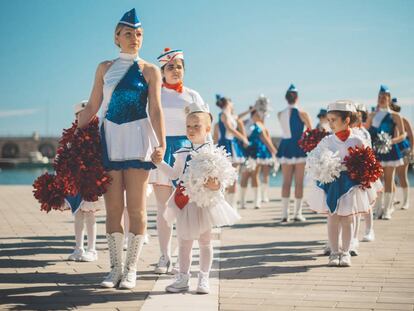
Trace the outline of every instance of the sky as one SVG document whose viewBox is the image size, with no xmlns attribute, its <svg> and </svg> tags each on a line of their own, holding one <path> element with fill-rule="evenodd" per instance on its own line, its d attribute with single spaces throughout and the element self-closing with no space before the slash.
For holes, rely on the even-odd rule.
<svg viewBox="0 0 414 311">
<path fill-rule="evenodd" d="M 42 135 L 60 135 L 63 128 L 69 127 L 73 119 L 73 105 L 89 97 L 96 68 L 100 61 L 117 58 L 119 51 L 113 42 L 114 28 L 124 12 L 135 7 L 144 29 L 144 42 L 139 56 L 156 64 L 156 58 L 165 47 L 184 49 L 186 65 L 185 85 L 198 91 L 211 108 L 214 115 L 219 114 L 215 104 L 215 93 L 232 98 L 237 112 L 243 112 L 261 93 L 269 98 L 273 110 L 266 122 L 273 136 L 280 134 L 280 127 L 275 114 L 287 106 L 283 96 L 291 82 L 299 89 L 300 106 L 311 115 L 315 123 L 319 109 L 338 99 L 352 99 L 365 103 L 370 107 L 375 105 L 380 84 L 388 84 L 393 97 L 397 97 L 402 107 L 402 114 L 414 122 L 414 0 L 347 0 L 296 0 L 290 1 L 268 0 L 208 0 L 140 1 L 122 0 L 0 0 L 0 110 L 0 136 L 29 135 L 36 131 Z"/>
</svg>

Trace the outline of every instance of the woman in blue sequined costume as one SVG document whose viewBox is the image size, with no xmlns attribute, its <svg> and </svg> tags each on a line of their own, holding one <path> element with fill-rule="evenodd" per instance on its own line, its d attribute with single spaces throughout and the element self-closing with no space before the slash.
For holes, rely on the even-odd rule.
<svg viewBox="0 0 414 311">
<path fill-rule="evenodd" d="M 282 128 L 282 139 L 279 145 L 277 154 L 276 155 L 277 159 L 281 165 L 283 177 L 282 194 L 282 222 L 287 222 L 290 220 L 289 213 L 289 207 L 290 193 L 293 175 L 295 179 L 295 204 L 294 221 L 306 221 L 302 214 L 303 185 L 306 157 L 305 152 L 299 147 L 298 142 L 303 132 L 305 127 L 310 129 L 312 127 L 309 115 L 298 107 L 298 91 L 292 83 L 287 91 L 285 97 L 289 106 L 277 114 Z"/>
<path fill-rule="evenodd" d="M 247 138 L 244 134 L 244 129 L 237 128 L 242 124 L 238 120 L 238 119 L 234 112 L 233 104 L 230 98 L 223 97 L 220 95 L 216 95 L 216 105 L 221 109 L 221 113 L 219 113 L 218 122 L 219 133 L 218 138 L 218 145 L 223 146 L 230 155 L 234 166 L 238 170 L 239 165 L 245 161 L 245 158 L 243 149 L 243 145 L 247 146 L 249 143 Z M 236 182 L 235 184 L 227 189 L 227 199 L 230 205 L 236 207 L 235 197 L 236 187 Z"/>
<path fill-rule="evenodd" d="M 248 158 L 247 163 L 242 170 L 240 200 L 240 204 L 242 209 L 246 208 L 246 194 L 249 180 L 251 177 L 251 185 L 254 191 L 254 207 L 257 209 L 261 207 L 261 201 L 259 175 L 261 170 L 264 166 L 274 162 L 274 157 L 276 153 L 276 149 L 271 140 L 271 138 L 264 125 L 264 119 L 267 112 L 256 109 L 251 112 L 251 122 L 246 130 L 248 134 L 249 145 L 245 150 L 245 154 Z"/>
<path fill-rule="evenodd" d="M 383 201 L 381 195 L 376 202 L 374 213 L 376 218 L 391 219 L 391 215 L 393 211 L 393 199 L 395 192 L 393 184 L 394 182 L 395 168 L 403 164 L 403 157 L 401 152 L 397 145 L 406 138 L 406 135 L 403 122 L 399 114 L 390 109 L 391 101 L 391 96 L 390 91 L 387 86 L 382 85 L 379 92 L 377 110 L 369 115 L 367 122 L 373 145 L 375 146 L 378 134 L 383 132 L 388 134 L 392 139 L 392 146 L 390 151 L 385 154 L 376 152 L 376 156 L 383 166 L 384 172 L 384 189 L 385 193 L 383 195 L 384 200 Z"/>
<path fill-rule="evenodd" d="M 104 196 L 106 209 L 106 223 L 107 237 L 110 256 L 111 271 L 100 285 L 105 287 L 132 288 L 136 285 L 136 267 L 143 243 L 147 225 L 146 212 L 146 194 L 149 171 L 155 167 L 151 160 L 153 157 L 163 155 L 165 148 L 165 139 L 163 115 L 160 99 L 161 81 L 161 75 L 159 70 L 156 66 L 145 61 L 139 57 L 139 51 L 142 45 L 143 37 L 143 30 L 134 9 L 124 14 L 117 25 L 115 31 L 115 43 L 120 49 L 119 57 L 114 60 L 101 62 L 97 69 L 94 84 L 88 105 L 80 114 L 79 127 L 84 127 L 100 108 L 102 112 L 100 128 L 103 151 L 103 165 L 113 179 Z M 121 221 L 125 205 L 127 207 L 130 226 L 128 236 L 128 245 L 125 263 L 122 262 L 123 241 L 124 237 Z M 124 191 L 126 191 L 126 202 L 124 202 Z"/>
<path fill-rule="evenodd" d="M 397 167 L 396 172 L 398 183 L 402 190 L 402 194 L 403 196 L 401 204 L 401 209 L 405 210 L 409 208 L 409 190 L 408 169 L 413 150 L 413 134 L 412 127 L 409 121 L 405 117 L 401 116 L 403 123 L 407 136 L 403 141 L 398 144 L 398 148 L 399 148 L 403 156 L 404 164 Z M 398 113 L 401 111 L 401 107 L 397 103 L 397 98 L 392 99 L 391 109 Z"/>
</svg>

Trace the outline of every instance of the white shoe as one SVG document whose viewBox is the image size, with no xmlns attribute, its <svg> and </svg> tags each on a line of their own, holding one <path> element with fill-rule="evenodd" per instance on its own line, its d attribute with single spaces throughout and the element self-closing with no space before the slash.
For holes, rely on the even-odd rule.
<svg viewBox="0 0 414 311">
<path fill-rule="evenodd" d="M 408 210 L 409 208 L 409 203 L 408 202 L 403 205 L 401 207 L 402 210 Z"/>
<path fill-rule="evenodd" d="M 301 214 L 299 214 L 295 216 L 294 219 L 295 222 L 305 222 L 306 220 L 306 218 Z"/>
<path fill-rule="evenodd" d="M 179 273 L 178 273 L 174 282 L 166 287 L 166 291 L 168 292 L 175 293 L 184 292 L 189 290 L 189 274 Z"/>
<path fill-rule="evenodd" d="M 340 261 L 340 257 L 339 253 L 331 253 L 329 257 L 329 261 L 328 266 L 339 266 Z"/>
<path fill-rule="evenodd" d="M 67 260 L 72 261 L 81 261 L 81 259 L 84 253 L 84 249 L 75 249 L 72 254 L 69 255 Z"/>
<path fill-rule="evenodd" d="M 330 256 L 331 254 L 331 249 L 329 245 L 327 244 L 326 244 L 323 250 L 323 255 L 326 256 Z"/>
<path fill-rule="evenodd" d="M 159 259 L 159 261 L 157 265 L 154 270 L 154 273 L 159 274 L 164 274 L 168 273 L 171 263 L 170 259 L 166 256 L 162 255 Z"/>
<path fill-rule="evenodd" d="M 340 255 L 339 266 L 344 267 L 350 267 L 351 265 L 351 255 L 347 252 L 345 254 L 344 252 L 341 256 Z"/>
<path fill-rule="evenodd" d="M 383 214 L 381 219 L 386 220 L 391 220 L 392 216 L 391 217 L 391 212 L 390 210 L 386 210 Z"/>
<path fill-rule="evenodd" d="M 113 267 L 110 272 L 101 283 L 100 285 L 105 288 L 112 288 L 116 287 L 119 283 L 122 277 L 123 273 L 122 267 L 116 266 L 118 267 Z"/>
<path fill-rule="evenodd" d="M 210 292 L 209 281 L 209 274 L 207 273 L 200 272 L 198 275 L 198 282 L 197 291 L 196 289 L 197 294 L 207 294 Z"/>
<path fill-rule="evenodd" d="M 362 240 L 364 242 L 371 242 L 375 240 L 375 235 L 374 230 L 370 230 L 367 234 L 365 234 Z"/>
<path fill-rule="evenodd" d="M 98 260 L 98 254 L 96 250 L 87 250 L 81 257 L 80 261 L 85 262 L 92 262 Z"/>
<path fill-rule="evenodd" d="M 179 265 L 178 258 L 176 262 L 172 264 L 172 267 L 169 274 L 175 275 L 179 274 Z"/>
<path fill-rule="evenodd" d="M 149 234 L 145 234 L 144 237 L 144 243 L 143 241 L 144 245 L 148 245 L 150 242 L 150 238 Z"/>
<path fill-rule="evenodd" d="M 356 239 L 352 239 L 351 243 L 350 252 L 349 252 L 351 256 L 358 256 L 359 252 L 358 254 L 359 241 Z"/>
</svg>

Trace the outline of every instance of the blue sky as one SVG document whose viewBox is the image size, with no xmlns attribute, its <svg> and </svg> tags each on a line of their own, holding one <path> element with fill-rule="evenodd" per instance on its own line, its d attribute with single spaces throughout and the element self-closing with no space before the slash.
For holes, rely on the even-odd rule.
<svg viewBox="0 0 414 311">
<path fill-rule="evenodd" d="M 164 47 L 183 48 L 186 59 L 186 70 L 185 84 L 199 92 L 216 115 L 218 111 L 214 106 L 214 95 L 218 93 L 231 97 L 238 112 L 244 111 L 262 93 L 269 97 L 274 111 L 267 121 L 272 134 L 278 134 L 279 128 L 275 112 L 285 107 L 284 94 L 290 83 L 295 83 L 299 90 L 301 106 L 315 117 L 320 108 L 334 100 L 347 98 L 361 101 L 370 106 L 374 105 L 380 83 L 387 84 L 403 106 L 403 115 L 414 121 L 414 1 L 407 0 L 291 1 L 261 0 L 254 1 L 236 0 L 141 1 L 119 0 L 0 0 L 0 33 L 2 41 L 0 52 L 0 135 L 27 135 L 36 130 L 42 134 L 59 135 L 62 128 L 69 126 L 73 117 L 72 107 L 76 102 L 88 98 L 97 64 L 102 60 L 117 58 L 118 50 L 113 43 L 113 29 L 124 12 L 135 6 L 144 27 L 145 35 L 141 57 L 153 63 Z"/>
</svg>

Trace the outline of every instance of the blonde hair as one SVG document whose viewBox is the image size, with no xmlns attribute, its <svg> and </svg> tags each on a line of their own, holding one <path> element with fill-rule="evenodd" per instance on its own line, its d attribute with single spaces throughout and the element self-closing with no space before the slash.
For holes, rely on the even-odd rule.
<svg viewBox="0 0 414 311">
<path fill-rule="evenodd" d="M 115 29 L 114 34 L 114 41 L 115 45 L 119 47 L 120 48 L 119 42 L 118 44 L 117 42 L 117 36 L 119 36 L 122 30 L 123 29 L 127 27 L 129 27 L 129 26 L 119 23 L 118 23 Z M 142 31 L 143 29 L 142 27 L 138 27 L 141 28 Z"/>
<path fill-rule="evenodd" d="M 196 112 L 191 112 L 187 114 L 187 118 L 198 115 L 202 115 L 201 119 L 205 120 L 206 124 L 207 125 L 211 127 L 213 119 L 213 118 L 211 114 L 212 113 L 200 111 L 194 111 Z"/>
</svg>

